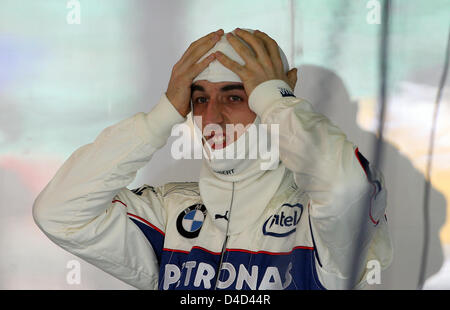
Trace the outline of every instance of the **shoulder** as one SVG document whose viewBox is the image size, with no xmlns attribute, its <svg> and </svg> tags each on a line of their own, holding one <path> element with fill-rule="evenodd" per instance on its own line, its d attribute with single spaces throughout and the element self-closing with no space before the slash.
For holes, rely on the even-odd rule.
<svg viewBox="0 0 450 310">
<path fill-rule="evenodd" d="M 130 189 L 126 188 L 120 191 L 116 197 L 123 202 L 127 201 L 130 204 L 137 204 L 150 205 L 154 206 L 159 205 L 162 207 L 169 203 L 169 201 L 174 201 L 178 202 L 182 201 L 197 200 L 200 195 L 199 187 L 197 182 L 172 182 L 159 186 L 153 186 L 146 184 L 144 184 L 136 188 Z"/>
<path fill-rule="evenodd" d="M 160 187 L 161 193 L 163 197 L 167 197 L 175 195 L 192 196 L 200 196 L 200 194 L 198 182 L 170 182 Z"/>
<path fill-rule="evenodd" d="M 160 198 L 165 198 L 172 195 L 179 194 L 191 196 L 199 196 L 200 194 L 199 189 L 198 182 L 171 182 L 161 186 L 152 186 L 145 184 L 141 186 L 131 190 L 130 191 L 136 195 L 143 197 L 153 196 L 157 196 Z"/>
<path fill-rule="evenodd" d="M 165 184 L 161 186 L 153 186 L 146 184 L 140 186 L 136 188 L 129 190 L 136 195 L 144 197 L 150 195 L 154 195 L 159 196 L 163 198 L 169 195 L 175 194 L 176 193 L 180 194 L 193 195 L 200 195 L 199 191 L 198 182 L 171 182 Z"/>
</svg>

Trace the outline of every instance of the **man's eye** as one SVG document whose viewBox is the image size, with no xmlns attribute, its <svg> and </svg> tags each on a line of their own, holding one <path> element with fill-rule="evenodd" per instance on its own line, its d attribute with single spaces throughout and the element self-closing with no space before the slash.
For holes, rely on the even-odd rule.
<svg viewBox="0 0 450 310">
<path fill-rule="evenodd" d="M 206 102 L 206 98 L 204 97 L 199 97 L 195 99 L 194 102 L 195 103 L 204 103 Z"/>
<path fill-rule="evenodd" d="M 240 97 L 235 95 L 231 95 L 233 96 L 230 96 L 232 102 L 238 101 L 242 101 L 243 99 Z"/>
</svg>

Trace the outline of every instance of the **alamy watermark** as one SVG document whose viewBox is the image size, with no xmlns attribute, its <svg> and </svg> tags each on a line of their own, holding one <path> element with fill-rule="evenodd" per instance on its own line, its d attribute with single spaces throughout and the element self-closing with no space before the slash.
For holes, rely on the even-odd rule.
<svg viewBox="0 0 450 310">
<path fill-rule="evenodd" d="M 67 12 L 66 19 L 67 24 L 71 25 L 74 24 L 81 24 L 81 5 L 79 1 L 77 0 L 69 0 L 66 5 L 66 7 L 69 11 Z"/>
<path fill-rule="evenodd" d="M 369 11 L 367 13 L 366 18 L 366 22 L 369 24 L 377 24 L 377 25 L 381 24 L 381 4 L 379 0 L 370 0 L 366 2 L 366 7 Z"/>
<path fill-rule="evenodd" d="M 211 159 L 261 159 L 260 170 L 269 170 L 274 169 L 279 161 L 279 124 L 250 124 L 245 126 L 242 124 L 226 124 L 225 130 L 219 124 L 207 124 L 200 133 L 202 126 L 202 116 L 195 116 L 194 121 L 198 129 L 197 131 L 185 123 L 173 127 L 171 135 L 178 138 L 172 143 L 171 150 L 171 157 L 177 160 L 182 159 L 202 159 L 204 156 Z M 210 148 L 202 147 L 202 142 L 210 144 Z M 204 151 L 211 148 L 212 152 Z"/>
<path fill-rule="evenodd" d="M 377 260 L 369 260 L 367 263 L 366 267 L 368 271 L 366 275 L 366 280 L 369 285 L 381 284 L 381 266 L 379 261 Z"/>
<path fill-rule="evenodd" d="M 66 280 L 67 284 L 72 285 L 77 285 L 81 284 L 81 265 L 79 261 L 77 260 L 71 260 L 67 262 L 66 267 L 69 270 L 66 275 Z"/>
</svg>

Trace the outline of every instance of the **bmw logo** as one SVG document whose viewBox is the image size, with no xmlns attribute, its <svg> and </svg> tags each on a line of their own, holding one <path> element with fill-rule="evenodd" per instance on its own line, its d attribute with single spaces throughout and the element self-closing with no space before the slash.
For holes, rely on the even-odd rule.
<svg viewBox="0 0 450 310">
<path fill-rule="evenodd" d="M 202 204 L 195 204 L 183 210 L 179 215 L 177 219 L 177 229 L 180 234 L 186 238 L 196 238 L 199 234 L 204 221 L 206 216 L 206 207 Z"/>
</svg>

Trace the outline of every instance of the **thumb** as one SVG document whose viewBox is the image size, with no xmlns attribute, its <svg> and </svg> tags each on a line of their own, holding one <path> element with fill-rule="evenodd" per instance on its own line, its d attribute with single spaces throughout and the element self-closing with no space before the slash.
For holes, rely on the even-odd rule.
<svg viewBox="0 0 450 310">
<path fill-rule="evenodd" d="M 293 91 L 297 82 L 298 77 L 297 76 L 297 72 L 298 72 L 297 68 L 293 68 L 287 72 L 287 76 L 289 81 L 289 84 L 291 87 Z"/>
</svg>

